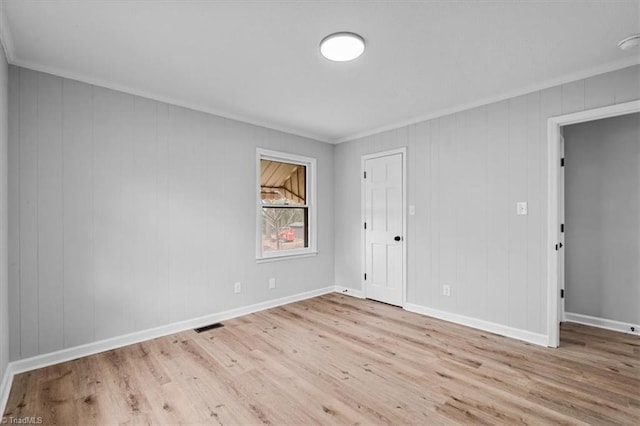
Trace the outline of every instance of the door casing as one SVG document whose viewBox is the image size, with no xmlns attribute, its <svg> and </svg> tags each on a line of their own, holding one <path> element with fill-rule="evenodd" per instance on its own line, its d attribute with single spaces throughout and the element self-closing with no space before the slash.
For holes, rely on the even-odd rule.
<svg viewBox="0 0 640 426">
<path fill-rule="evenodd" d="M 564 256 L 559 256 L 559 252 L 555 246 L 563 240 L 560 235 L 561 213 L 560 206 L 562 194 L 560 190 L 561 181 L 560 176 L 560 147 L 562 135 L 562 126 L 586 122 L 623 115 L 640 112 L 640 100 L 628 102 L 564 115 L 549 118 L 547 128 L 547 142 L 548 156 L 547 160 L 548 182 L 547 200 L 548 212 L 547 245 L 547 325 L 548 347 L 559 347 L 559 324 L 561 319 L 560 292 L 561 279 L 560 274 L 564 274 Z"/>
</svg>

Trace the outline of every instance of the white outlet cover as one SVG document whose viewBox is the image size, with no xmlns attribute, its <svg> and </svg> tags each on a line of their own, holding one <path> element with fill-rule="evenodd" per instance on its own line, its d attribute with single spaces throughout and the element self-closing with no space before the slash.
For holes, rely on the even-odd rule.
<svg viewBox="0 0 640 426">
<path fill-rule="evenodd" d="M 517 215 L 527 215 L 528 211 L 527 204 L 526 200 L 525 202 L 517 202 Z"/>
<path fill-rule="evenodd" d="M 276 279 L 274 278 L 270 278 L 269 281 L 269 288 L 271 289 L 275 289 L 276 287 Z"/>
<path fill-rule="evenodd" d="M 409 205 L 409 215 L 413 216 L 414 215 L 416 214 L 415 205 Z"/>
<path fill-rule="evenodd" d="M 240 293 L 241 291 L 241 284 L 240 282 L 236 282 L 235 284 L 234 282 L 234 292 L 236 293 Z"/>
</svg>

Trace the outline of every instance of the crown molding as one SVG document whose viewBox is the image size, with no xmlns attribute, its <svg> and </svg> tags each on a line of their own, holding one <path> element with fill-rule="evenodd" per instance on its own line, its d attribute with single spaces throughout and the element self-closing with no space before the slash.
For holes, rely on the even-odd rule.
<svg viewBox="0 0 640 426">
<path fill-rule="evenodd" d="M 57 76 L 63 78 L 72 80 L 148 99 L 209 114 L 226 119 L 237 121 L 247 124 L 301 137 L 315 141 L 333 144 L 333 140 L 314 133 L 308 132 L 285 126 L 275 125 L 271 123 L 250 117 L 237 114 L 233 114 L 217 109 L 208 107 L 169 96 L 162 95 L 157 93 L 136 89 L 132 87 L 67 71 L 54 67 L 46 66 L 27 61 L 22 60 L 18 58 L 14 58 L 8 62 L 12 65 Z"/>
<path fill-rule="evenodd" d="M 0 0 L 0 43 L 4 48 L 8 64 L 22 67 L 97 86 L 130 94 L 173 105 L 272 130 L 302 137 L 306 139 L 332 144 L 340 144 L 427 121 L 460 112 L 513 98 L 568 83 L 640 64 L 640 56 L 634 55 L 618 60 L 559 77 L 467 103 L 457 105 L 382 126 L 354 133 L 344 137 L 330 137 L 287 126 L 277 125 L 252 117 L 232 113 L 152 92 L 141 90 L 109 81 L 19 59 L 15 54 L 13 39 L 9 28 L 5 10 L 5 3 Z"/>
<path fill-rule="evenodd" d="M 640 64 L 640 57 L 633 56 L 578 72 L 569 74 L 490 97 L 444 109 L 391 124 L 360 132 L 341 138 L 332 138 L 284 126 L 280 126 L 253 118 L 227 112 L 174 98 L 132 88 L 127 86 L 66 71 L 55 68 L 20 60 L 13 55 L 10 34 L 6 31 L 0 31 L 8 62 L 13 65 L 109 89 L 114 90 L 141 97 L 218 116 L 224 118 L 321 142 L 332 144 L 340 144 L 408 126 L 513 98 L 568 83 Z M 0 28 L 7 28 L 1 21 Z M 0 13 L 0 20 L 5 14 Z"/>
<path fill-rule="evenodd" d="M 575 81 L 589 78 L 594 76 L 640 64 L 640 56 L 631 56 L 631 57 L 590 68 L 579 72 L 569 74 L 542 82 L 530 85 L 514 90 L 502 93 L 498 95 L 481 99 L 476 101 L 462 104 L 448 108 L 442 109 L 435 112 L 416 117 L 373 129 L 360 132 L 332 141 L 336 144 L 352 141 L 388 131 L 393 130 L 464 111 L 502 101 L 546 89 Z"/>
</svg>

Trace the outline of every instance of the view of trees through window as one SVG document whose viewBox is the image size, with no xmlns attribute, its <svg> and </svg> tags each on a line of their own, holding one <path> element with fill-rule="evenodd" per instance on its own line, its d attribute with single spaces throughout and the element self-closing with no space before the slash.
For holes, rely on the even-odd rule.
<svg viewBox="0 0 640 426">
<path fill-rule="evenodd" d="M 262 234 L 262 244 L 263 252 L 296 249 L 308 247 L 308 214 L 306 178 L 307 167 L 299 164 L 260 159 L 261 173 Z"/>
</svg>

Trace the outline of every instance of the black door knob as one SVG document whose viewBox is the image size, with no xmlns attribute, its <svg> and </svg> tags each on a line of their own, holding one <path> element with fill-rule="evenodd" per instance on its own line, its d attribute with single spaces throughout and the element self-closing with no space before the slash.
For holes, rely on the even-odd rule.
<svg viewBox="0 0 640 426">
<path fill-rule="evenodd" d="M 399 236 L 395 236 L 394 239 L 396 241 L 401 241 L 401 237 Z"/>
</svg>

